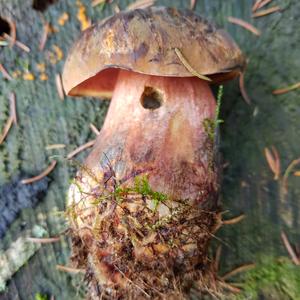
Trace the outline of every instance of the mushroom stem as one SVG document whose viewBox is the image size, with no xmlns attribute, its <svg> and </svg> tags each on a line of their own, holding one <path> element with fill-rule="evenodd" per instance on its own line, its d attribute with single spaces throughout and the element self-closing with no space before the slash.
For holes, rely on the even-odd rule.
<svg viewBox="0 0 300 300">
<path fill-rule="evenodd" d="M 152 76 L 121 70 L 119 74 L 108 113 L 102 129 L 94 147 L 86 162 L 86 166 L 99 178 L 106 181 L 108 176 L 107 171 L 112 168 L 116 179 L 119 183 L 129 184 L 135 176 L 139 174 L 146 175 L 152 188 L 169 196 L 174 199 L 189 199 L 203 202 L 216 192 L 216 174 L 213 164 L 213 143 L 206 132 L 204 124 L 207 120 L 214 120 L 215 114 L 215 99 L 207 83 L 194 77 L 180 78 Z"/>
</svg>

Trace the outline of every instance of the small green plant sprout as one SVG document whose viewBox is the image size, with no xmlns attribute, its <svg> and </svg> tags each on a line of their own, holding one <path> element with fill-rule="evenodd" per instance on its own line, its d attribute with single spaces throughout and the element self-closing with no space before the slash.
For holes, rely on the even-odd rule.
<svg viewBox="0 0 300 300">
<path fill-rule="evenodd" d="M 208 136 L 211 141 L 214 141 L 215 137 L 215 133 L 218 126 L 220 124 L 224 122 L 223 120 L 219 118 L 220 114 L 220 110 L 223 94 L 223 85 L 220 85 L 218 90 L 216 107 L 215 116 L 215 118 L 213 119 L 208 118 L 204 119 L 203 123 L 204 129 Z"/>
</svg>

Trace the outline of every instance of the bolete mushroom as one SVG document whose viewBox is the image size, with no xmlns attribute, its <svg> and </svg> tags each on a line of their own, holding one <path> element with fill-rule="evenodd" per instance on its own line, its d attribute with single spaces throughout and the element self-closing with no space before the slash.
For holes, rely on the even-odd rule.
<svg viewBox="0 0 300 300">
<path fill-rule="evenodd" d="M 214 140 L 207 130 L 214 130 L 214 126 L 209 126 L 215 119 L 216 103 L 209 84 L 234 78 L 245 65 L 245 59 L 238 47 L 228 34 L 189 10 L 182 11 L 172 8 L 152 8 L 122 12 L 102 21 L 85 31 L 69 53 L 63 73 L 63 82 L 66 93 L 73 96 L 111 97 L 111 103 L 103 126 L 92 151 L 79 171 L 69 191 L 68 208 L 73 234 L 73 259 L 78 266 L 87 268 L 90 281 L 92 297 L 96 298 L 99 293 L 111 299 L 117 297 L 140 299 L 144 297 L 180 297 L 195 282 L 204 277 L 203 267 L 208 267 L 207 248 L 209 239 L 218 226 L 218 167 L 215 161 Z M 207 81 L 194 76 L 187 65 L 187 60 L 191 67 Z"/>
</svg>

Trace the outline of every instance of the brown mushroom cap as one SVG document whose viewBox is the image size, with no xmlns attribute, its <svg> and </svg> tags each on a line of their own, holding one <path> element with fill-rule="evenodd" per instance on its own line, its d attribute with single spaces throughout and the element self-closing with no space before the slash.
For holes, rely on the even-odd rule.
<svg viewBox="0 0 300 300">
<path fill-rule="evenodd" d="M 69 54 L 63 72 L 63 83 L 66 94 L 75 96 L 84 95 L 111 97 L 120 68 L 140 73 L 151 75 L 177 77 L 189 77 L 193 76 L 182 63 L 176 53 L 175 48 L 179 49 L 192 67 L 200 74 L 209 76 L 213 82 L 220 82 L 237 76 L 245 65 L 245 58 L 237 45 L 225 31 L 216 27 L 198 15 L 188 10 L 178 10 L 173 8 L 154 7 L 146 9 L 140 9 L 122 12 L 102 21 L 86 30 L 75 44 Z"/>
</svg>

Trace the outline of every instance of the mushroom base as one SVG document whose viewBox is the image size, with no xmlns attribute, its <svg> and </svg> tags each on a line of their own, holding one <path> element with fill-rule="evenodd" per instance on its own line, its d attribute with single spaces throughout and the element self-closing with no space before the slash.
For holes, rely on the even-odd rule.
<svg viewBox="0 0 300 300">
<path fill-rule="evenodd" d="M 215 276 L 208 258 L 208 243 L 221 224 L 220 215 L 215 211 L 205 209 L 197 204 L 187 200 L 164 200 L 163 195 L 149 190 L 145 179 L 140 179 L 134 187 L 108 191 L 105 197 L 99 198 L 99 194 L 95 195 L 95 207 L 89 207 L 88 217 L 77 226 L 73 223 L 71 232 L 73 243 L 73 252 L 72 261 L 75 267 L 86 269 L 86 278 L 89 285 L 89 299 L 183 299 L 193 287 L 201 293 L 216 291 L 216 283 Z M 69 208 L 69 218 L 78 220 L 78 212 Z M 163 217 L 159 217 L 162 211 L 166 212 Z M 88 197 L 91 201 L 91 193 Z"/>
</svg>

